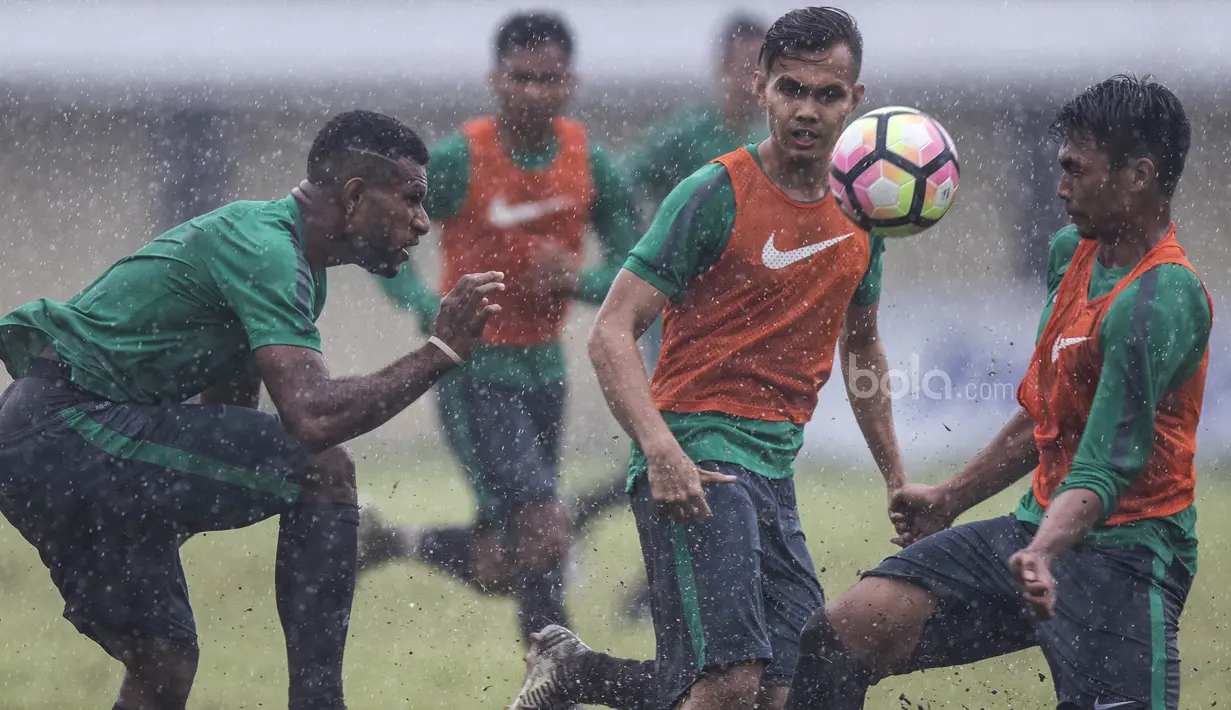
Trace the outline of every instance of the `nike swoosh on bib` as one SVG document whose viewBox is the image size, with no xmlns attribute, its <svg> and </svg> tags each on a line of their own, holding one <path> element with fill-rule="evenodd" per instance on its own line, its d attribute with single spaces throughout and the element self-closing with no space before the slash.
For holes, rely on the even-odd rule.
<svg viewBox="0 0 1231 710">
<path fill-rule="evenodd" d="M 503 229 L 512 227 L 536 220 L 567 208 L 572 204 L 568 196 L 559 196 L 544 200 L 509 205 L 505 198 L 498 196 L 491 200 L 487 213 L 488 221 L 492 226 Z"/>
<path fill-rule="evenodd" d="M 762 251 L 762 259 L 765 266 L 772 270 L 778 270 L 807 258 L 856 234 L 852 232 L 825 241 L 786 251 L 779 251 L 774 245 L 774 234 L 771 234 Z"/>
<path fill-rule="evenodd" d="M 1055 341 L 1052 350 L 1052 357 L 1051 359 L 1053 363 L 1057 361 L 1061 350 L 1076 344 L 1089 340 L 1089 336 L 1080 336 L 1082 337 L 1059 338 Z"/>
</svg>

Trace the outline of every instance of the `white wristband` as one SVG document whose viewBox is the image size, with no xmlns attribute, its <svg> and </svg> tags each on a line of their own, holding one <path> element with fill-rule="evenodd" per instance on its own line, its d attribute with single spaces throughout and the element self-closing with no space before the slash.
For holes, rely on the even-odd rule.
<svg viewBox="0 0 1231 710">
<path fill-rule="evenodd" d="M 433 336 L 428 339 L 428 343 L 429 343 L 435 346 L 451 359 L 456 365 L 461 365 L 464 361 L 453 349 L 436 336 Z"/>
</svg>

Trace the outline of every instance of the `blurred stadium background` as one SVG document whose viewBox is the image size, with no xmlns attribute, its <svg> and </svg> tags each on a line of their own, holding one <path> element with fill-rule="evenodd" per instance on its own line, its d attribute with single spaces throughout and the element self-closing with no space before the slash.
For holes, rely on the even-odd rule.
<svg viewBox="0 0 1231 710">
<path fill-rule="evenodd" d="M 283 197 L 300 179 L 310 139 L 329 115 L 358 106 L 393 113 L 435 139 L 490 106 L 485 83 L 494 31 L 501 17 L 517 8 L 542 7 L 564 11 L 577 33 L 580 88 L 571 110 L 617 153 L 632 148 L 651 121 L 707 98 L 718 26 L 735 9 L 770 19 L 801 3 L 646 0 L 517 3 L 444 0 L 345 2 L 309 1 L 0 2 L 0 244 L 4 249 L 0 311 L 41 296 L 67 298 L 113 260 L 132 251 L 166 227 L 231 200 Z M 905 103 L 935 115 L 955 137 L 964 177 L 955 206 L 942 224 L 924 235 L 889 245 L 881 322 L 894 369 L 898 427 L 913 470 L 934 473 L 976 451 L 1015 407 L 1013 392 L 1033 345 L 1048 236 L 1063 223 L 1054 195 L 1054 148 L 1046 142 L 1045 127 L 1062 99 L 1095 81 L 1118 72 L 1152 73 L 1179 93 L 1194 124 L 1194 144 L 1176 201 L 1180 237 L 1213 294 L 1216 314 L 1231 308 L 1227 277 L 1231 269 L 1231 121 L 1228 117 L 1231 3 L 1186 1 L 1022 0 L 868 0 L 836 3 L 854 12 L 865 35 L 866 108 Z M 322 321 L 327 356 L 335 373 L 376 369 L 421 340 L 413 319 L 397 315 L 368 276 L 353 267 L 330 274 L 330 301 Z M 566 466 L 599 473 L 623 462 L 628 446 L 603 405 L 582 347 L 593 311 L 578 309 L 570 326 L 572 391 Z M 837 381 L 823 394 L 800 469 L 838 468 L 867 504 L 877 506 L 876 476 Z M 402 496 L 387 472 L 415 462 L 431 467 L 443 459 L 433 406 L 424 401 L 354 446 L 383 495 Z M 1226 328 L 1215 329 L 1199 449 L 1205 477 L 1219 478 L 1220 459 L 1231 451 L 1231 338 Z M 71 649 L 56 662 L 89 662 L 87 681 L 113 688 L 114 668 L 66 632 L 49 585 L 37 619 L 15 631 L 53 629 Z M 850 504 L 813 533 L 838 535 L 817 552 L 846 550 L 843 575 L 877 559 L 854 546 L 869 535 L 848 528 L 870 517 Z M 511 645 L 499 670 L 424 682 L 498 685 L 490 694 L 456 707 L 494 707 L 517 668 Z M 193 593 L 218 614 L 203 621 L 203 637 L 240 603 L 217 603 L 208 580 Z M 215 542 L 217 554 L 251 567 L 270 556 Z M 277 657 L 276 626 L 264 595 L 266 616 L 252 629 Z M 626 652 L 650 652 L 644 630 L 632 641 L 605 635 Z M 415 257 L 424 272 L 437 272 L 431 238 Z M 475 637 L 464 647 L 481 658 L 495 641 Z M 617 530 L 608 530 L 593 547 L 618 543 Z M 941 371 L 950 383 L 949 396 L 929 397 L 942 384 Z M 386 680 L 379 670 L 358 670 L 374 684 Z M 46 575 L 21 557 L 22 575 Z M 453 486 L 449 498 L 464 515 L 465 501 Z M 1225 629 L 1228 617 L 1220 611 L 1206 620 Z M 241 653 L 226 662 L 243 672 L 247 657 Z M 239 574 L 219 561 L 209 563 L 218 574 Z M 34 707 L 19 695 L 0 706 Z M 237 651 L 256 641 L 250 636 L 229 642 Z M 27 671 L 0 671 L 9 685 Z M 25 598 L 5 613 L 30 613 Z M 90 694 L 65 696 L 100 707 Z M 264 683 L 283 687 L 275 669 Z M 999 707 L 995 697 L 969 700 Z"/>
<path fill-rule="evenodd" d="M 7 271 L 0 285 L 0 310 L 39 296 L 67 297 L 111 262 L 174 223 L 230 200 L 278 198 L 299 180 L 310 139 L 328 115 L 357 106 L 389 111 L 436 138 L 489 106 L 485 83 L 494 28 L 519 3 L 449 1 L 349 2 L 0 2 L 0 204 Z M 939 117 L 955 138 L 962 158 L 963 182 L 955 207 L 940 226 L 919 238 L 892 243 L 886 259 L 883 326 L 893 365 L 908 378 L 895 380 L 900 431 L 913 457 L 960 458 L 970 453 L 1013 407 L 1012 390 L 1031 351 L 1047 238 L 1061 222 L 1054 191 L 1054 151 L 1045 138 L 1045 127 L 1059 101 L 1093 81 L 1118 72 L 1153 73 L 1179 93 L 1193 120 L 1195 137 L 1176 212 L 1182 240 L 1214 293 L 1218 313 L 1227 302 L 1223 279 L 1231 265 L 1228 201 L 1231 170 L 1226 76 L 1231 68 L 1231 3 L 1179 2 L 883 0 L 847 4 L 860 20 L 866 42 L 867 108 L 899 102 Z M 743 8 L 770 20 L 794 4 L 775 0 L 746 6 L 701 0 L 538 3 L 566 11 L 578 35 L 580 90 L 572 107 L 615 152 L 629 149 L 652 120 L 706 98 L 717 28 L 729 11 Z M 416 338 L 411 319 L 399 319 L 364 273 L 348 268 L 331 275 L 330 302 L 322 322 L 328 357 L 337 372 L 367 371 L 386 362 Z M 625 451 L 578 348 L 573 348 L 572 448 L 592 454 Z M 809 456 L 869 463 L 839 387 L 829 387 L 810 433 Z M 1228 330 L 1217 329 L 1201 442 L 1203 457 L 1218 457 L 1231 447 L 1231 370 L 1223 364 Z M 421 405 L 364 440 L 364 446 L 407 448 L 436 446 L 432 407 Z M 948 374 L 951 399 L 928 399 L 921 378 L 934 368 Z M 592 313 L 579 309 L 570 337 L 580 343 Z M 417 259 L 430 274 L 437 264 L 429 238 Z"/>
</svg>

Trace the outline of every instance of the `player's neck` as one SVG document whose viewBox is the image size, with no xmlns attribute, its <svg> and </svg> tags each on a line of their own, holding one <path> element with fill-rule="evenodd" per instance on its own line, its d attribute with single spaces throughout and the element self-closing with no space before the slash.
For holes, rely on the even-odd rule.
<svg viewBox="0 0 1231 710">
<path fill-rule="evenodd" d="M 1097 258 L 1104 267 L 1114 269 L 1134 266 L 1144 258 L 1146 254 L 1165 238 L 1170 230 L 1171 220 L 1169 206 L 1164 205 L 1157 212 L 1153 211 L 1130 223 L 1116 234 L 1105 237 L 1100 237 Z"/>
<path fill-rule="evenodd" d="M 790 198 L 799 202 L 814 202 L 824 197 L 828 190 L 828 160 L 799 162 L 786 160 L 771 138 L 761 143 L 757 149 L 763 170 L 769 180 Z"/>
<path fill-rule="evenodd" d="M 299 208 L 304 228 L 304 245 L 305 257 L 311 270 L 319 270 L 339 263 L 331 252 L 332 241 L 330 235 L 337 220 L 337 208 L 323 193 L 320 188 L 305 180 L 291 192 Z"/>
<path fill-rule="evenodd" d="M 515 152 L 533 154 L 545 152 L 551 147 L 554 139 L 554 124 L 550 121 L 529 125 L 516 124 L 504 116 L 498 116 L 497 121 L 497 129 L 500 140 L 505 149 Z"/>
</svg>

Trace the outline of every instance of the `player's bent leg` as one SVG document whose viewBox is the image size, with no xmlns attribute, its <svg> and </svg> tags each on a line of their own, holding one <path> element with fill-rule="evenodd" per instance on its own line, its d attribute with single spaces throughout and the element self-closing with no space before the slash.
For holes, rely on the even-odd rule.
<svg viewBox="0 0 1231 710">
<path fill-rule="evenodd" d="M 281 515 L 275 575 L 275 588 L 278 612 L 286 640 L 290 678 L 289 705 L 292 710 L 331 710 L 344 707 L 342 689 L 342 663 L 355 585 L 358 519 L 354 461 L 343 447 L 335 447 L 314 456 L 303 479 L 301 495 L 292 507 Z"/>
<path fill-rule="evenodd" d="M 1097 547 L 1081 544 L 1060 555 L 1051 565 L 1058 587 L 1055 615 L 1049 622 L 1034 625 L 1041 649 L 1051 668 L 1060 708 L 1105 708 L 1119 710 L 1177 710 L 1180 704 L 1180 662 L 1178 640 L 1179 621 L 1193 579 L 1188 569 L 1177 559 L 1167 565 L 1152 551 L 1144 547 Z"/>
<path fill-rule="evenodd" d="M 523 639 L 529 642 L 531 634 L 551 624 L 567 625 L 564 601 L 564 563 L 569 549 L 568 520 L 564 505 L 552 498 L 522 505 L 513 516 L 514 552 L 514 569 L 513 590 L 518 602 L 519 624 Z"/>
<path fill-rule="evenodd" d="M 119 710 L 181 710 L 185 708 L 199 662 L 199 651 L 196 645 L 179 645 L 151 639 L 140 639 L 132 637 L 117 637 L 102 641 L 110 653 L 125 665 L 126 670 L 115 706 Z"/>
<path fill-rule="evenodd" d="M 760 693 L 764 663 L 760 661 L 753 661 L 720 668 L 711 668 L 687 690 L 687 694 L 677 707 L 681 710 L 754 710 Z"/>
<path fill-rule="evenodd" d="M 807 623 L 801 635 L 799 658 L 786 707 L 792 710 L 862 710 L 867 689 L 881 677 L 891 674 L 913 656 L 920 634 L 936 607 L 936 601 L 926 589 L 901 580 L 884 578 L 866 578 L 858 583 L 829 609 L 820 608 Z"/>
<path fill-rule="evenodd" d="M 531 635 L 531 647 L 526 656 L 526 675 L 524 685 L 509 710 L 562 710 L 580 703 L 629 710 L 662 710 L 657 698 L 653 662 L 618 658 L 591 649 L 569 630 L 555 624 Z"/>
</svg>

